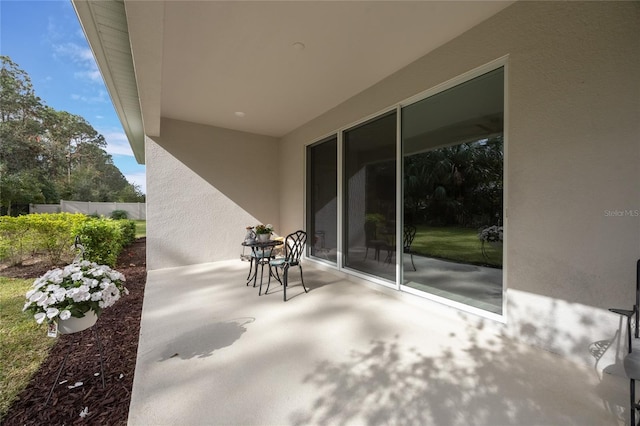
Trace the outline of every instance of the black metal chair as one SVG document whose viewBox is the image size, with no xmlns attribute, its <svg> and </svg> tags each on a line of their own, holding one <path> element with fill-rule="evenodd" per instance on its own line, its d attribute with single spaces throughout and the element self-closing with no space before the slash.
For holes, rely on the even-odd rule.
<svg viewBox="0 0 640 426">
<path fill-rule="evenodd" d="M 284 257 L 279 257 L 269 261 L 269 280 L 265 294 L 269 293 L 268 292 L 272 274 L 283 286 L 283 298 L 286 303 L 286 292 L 288 284 L 288 273 L 291 266 L 299 266 L 302 286 L 306 294 L 308 291 L 304 284 L 302 267 L 300 263 L 300 259 L 304 251 L 307 235 L 305 231 L 299 230 L 286 236 L 284 242 L 284 249 L 285 253 Z M 282 277 L 281 279 L 277 269 L 282 269 Z"/>
<path fill-rule="evenodd" d="M 365 244 L 366 248 L 364 260 L 367 260 L 368 252 L 370 248 L 374 249 L 374 259 L 380 261 L 380 249 L 388 249 L 388 245 L 386 241 L 377 238 L 377 226 L 376 222 L 370 221 L 366 221 L 364 226 L 365 238 Z"/>
<path fill-rule="evenodd" d="M 635 426 L 640 423 L 636 423 L 636 413 L 640 408 L 640 401 L 636 401 L 635 390 L 635 381 L 640 379 L 640 348 L 633 348 L 634 341 L 640 337 L 639 320 L 640 296 L 640 260 L 638 260 L 636 267 L 636 300 L 631 310 L 612 308 L 608 309 L 627 318 L 627 338 L 628 352 L 623 361 L 624 369 L 626 374 L 630 380 L 630 425 Z"/>
<path fill-rule="evenodd" d="M 403 250 L 404 254 L 410 254 L 411 261 L 414 271 L 417 271 L 416 267 L 414 263 L 413 254 L 411 247 L 416 235 L 417 230 L 415 226 L 411 225 L 404 225 L 403 232 Z"/>
</svg>

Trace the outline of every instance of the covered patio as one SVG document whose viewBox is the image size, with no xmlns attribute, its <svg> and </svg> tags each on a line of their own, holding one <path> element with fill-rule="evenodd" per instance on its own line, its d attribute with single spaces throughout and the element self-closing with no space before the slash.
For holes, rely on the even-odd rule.
<svg viewBox="0 0 640 426">
<path fill-rule="evenodd" d="M 627 415 L 627 382 L 619 365 L 626 350 L 623 322 L 608 307 L 631 307 L 640 241 L 639 155 L 640 9 L 638 2 L 425 1 L 291 2 L 72 0 L 137 160 L 147 165 L 147 285 L 130 418 L 131 425 L 166 424 L 436 424 L 537 425 L 622 423 Z M 367 238 L 363 228 L 368 214 L 380 214 L 401 233 L 410 196 L 403 191 L 406 157 L 464 143 L 470 123 L 487 134 L 473 143 L 500 146 L 503 185 L 484 185 L 503 200 L 494 222 L 504 227 L 502 276 L 451 267 L 444 273 L 433 263 L 416 265 L 417 273 L 431 272 L 429 280 L 416 280 L 411 269 L 383 263 L 354 271 Z M 336 258 L 326 260 L 307 252 L 304 260 L 310 293 L 293 286 L 284 304 L 279 288 L 264 297 L 244 284 L 248 265 L 236 259 L 246 227 L 270 222 L 280 237 L 302 228 L 311 235 L 321 234 Z M 424 114 L 416 107 L 469 86 L 473 93 L 449 97 Z M 473 98 L 481 107 L 453 119 L 439 105 L 449 105 L 453 111 L 466 110 Z M 499 82 L 476 92 L 474 80 Z M 371 164 L 380 164 L 378 177 L 366 173 Z M 417 117 L 414 134 L 408 125 L 412 109 Z M 311 218 L 329 217 L 321 229 Z M 471 163 L 465 160 L 449 171 L 462 170 Z M 413 135 L 428 143 L 412 146 Z M 463 182 L 462 174 L 452 173 L 453 182 Z M 470 289 L 468 277 L 481 278 Z M 472 290 L 475 305 L 464 299 Z"/>
<path fill-rule="evenodd" d="M 309 262 L 304 263 L 304 278 L 310 293 L 302 292 L 297 269 L 293 269 L 287 303 L 282 301 L 282 288 L 277 284 L 267 295 L 259 296 L 256 288 L 245 286 L 248 263 L 232 260 L 149 272 L 142 318 L 140 343 L 129 418 L 130 425 L 158 424 L 277 425 L 350 424 L 527 425 L 616 425 L 625 423 L 628 381 L 618 375 L 604 374 L 596 367 L 600 354 L 595 351 L 592 366 L 576 364 L 557 355 L 504 337 L 500 325 L 418 297 L 389 291 Z M 531 317 L 528 327 L 535 328 L 537 319 Z"/>
</svg>

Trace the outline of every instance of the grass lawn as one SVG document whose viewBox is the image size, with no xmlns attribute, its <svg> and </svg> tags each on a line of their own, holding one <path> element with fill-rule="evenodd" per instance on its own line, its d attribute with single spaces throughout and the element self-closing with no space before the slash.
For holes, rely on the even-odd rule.
<svg viewBox="0 0 640 426">
<path fill-rule="evenodd" d="M 487 245 L 485 246 L 486 258 L 482 252 L 482 244 L 478 237 L 478 232 L 474 229 L 455 227 L 432 227 L 420 225 L 417 228 L 417 233 L 413 243 L 412 248 L 415 252 L 425 256 L 450 260 L 463 263 L 476 264 L 481 265 L 502 266 L 502 249 L 497 250 Z"/>
<path fill-rule="evenodd" d="M 55 343 L 55 339 L 46 336 L 46 327 L 38 326 L 31 315 L 22 312 L 25 300 L 25 295 L 34 280 L 14 279 L 0 277 L 0 416 L 0 420 L 4 417 L 15 397 L 25 388 L 29 381 L 47 355 L 50 348 Z"/>
<path fill-rule="evenodd" d="M 146 235 L 146 220 L 134 220 L 136 227 L 136 233 L 135 237 L 138 238 L 145 237 Z"/>
</svg>

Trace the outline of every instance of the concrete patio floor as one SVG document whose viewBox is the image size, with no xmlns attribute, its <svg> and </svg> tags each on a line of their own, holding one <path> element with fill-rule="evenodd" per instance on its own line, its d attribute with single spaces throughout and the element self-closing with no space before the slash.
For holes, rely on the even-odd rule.
<svg viewBox="0 0 640 426">
<path fill-rule="evenodd" d="M 277 282 L 268 295 L 258 296 L 258 288 L 244 286 L 249 264 L 237 260 L 155 271 L 148 273 L 142 318 L 139 347 L 129 418 L 129 425 L 544 425 L 623 425 L 627 416 L 628 380 L 598 371 L 592 366 L 578 365 L 550 353 L 501 336 L 501 325 L 415 296 L 398 293 L 350 278 L 306 261 L 303 274 L 310 293 L 302 292 L 297 268 L 292 269 L 287 303 L 282 301 L 282 288 Z"/>
</svg>

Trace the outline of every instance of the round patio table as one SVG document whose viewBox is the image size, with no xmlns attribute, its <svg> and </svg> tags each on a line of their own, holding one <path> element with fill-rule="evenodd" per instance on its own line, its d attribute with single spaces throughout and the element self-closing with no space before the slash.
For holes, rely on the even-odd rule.
<svg viewBox="0 0 640 426">
<path fill-rule="evenodd" d="M 283 241 L 277 240 L 270 240 L 263 242 L 255 240 L 253 241 L 245 241 L 241 244 L 246 247 L 250 247 L 252 251 L 250 261 L 250 271 L 247 280 L 247 286 L 253 280 L 253 287 L 256 287 L 258 268 L 260 266 L 260 276 L 259 295 L 261 295 L 261 291 L 263 280 L 264 267 L 273 256 L 274 248 L 278 246 L 283 245 Z"/>
</svg>

